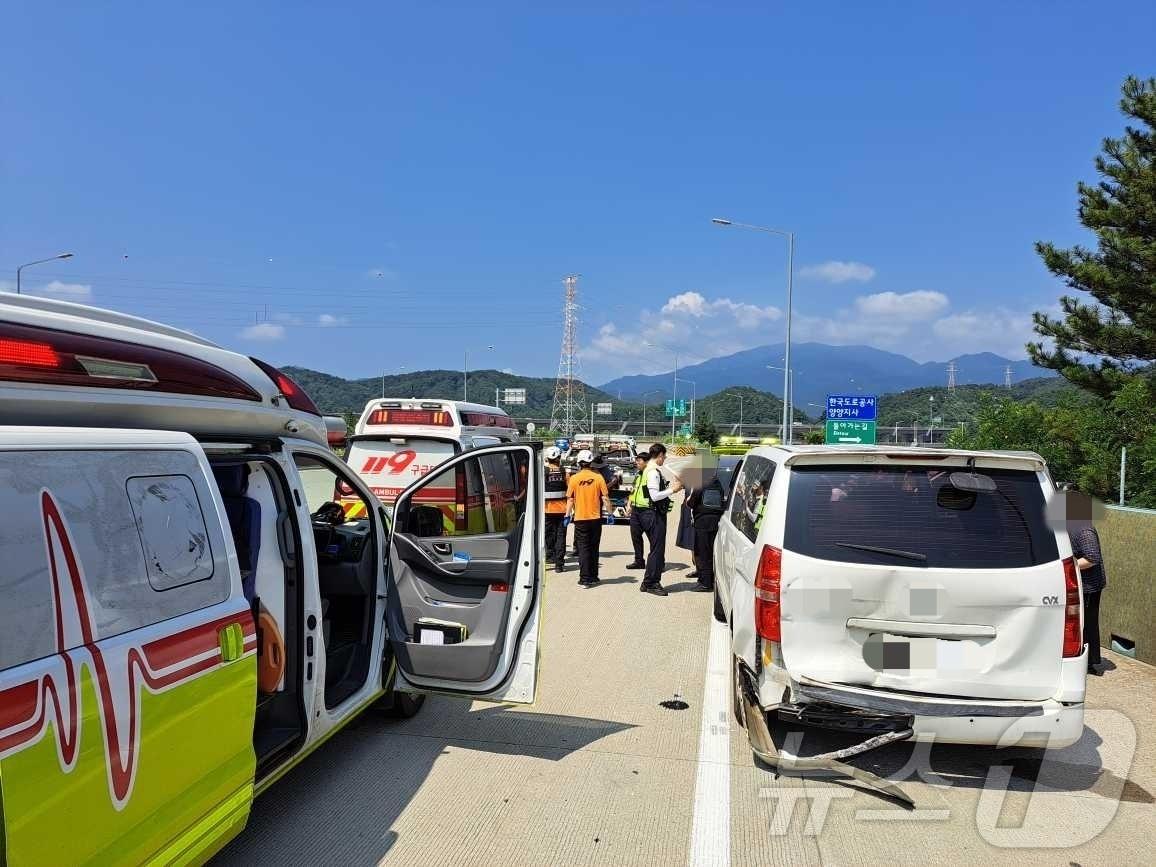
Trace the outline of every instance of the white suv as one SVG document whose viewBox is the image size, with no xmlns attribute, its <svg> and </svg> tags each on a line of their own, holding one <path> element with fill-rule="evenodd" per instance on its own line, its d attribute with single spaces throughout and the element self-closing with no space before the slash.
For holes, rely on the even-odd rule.
<svg viewBox="0 0 1156 867">
<path fill-rule="evenodd" d="M 1086 671 L 1079 578 L 1066 533 L 1050 528 L 1044 512 L 1053 487 L 1042 457 L 1027 453 L 992 453 L 916 448 L 802 446 L 754 448 L 744 460 L 716 538 L 716 618 L 731 624 L 736 714 L 761 712 L 760 729 L 777 719 L 835 729 L 949 743 L 1062 747 L 1077 741 L 1082 732 Z M 763 754 L 752 729 L 752 748 Z"/>
</svg>

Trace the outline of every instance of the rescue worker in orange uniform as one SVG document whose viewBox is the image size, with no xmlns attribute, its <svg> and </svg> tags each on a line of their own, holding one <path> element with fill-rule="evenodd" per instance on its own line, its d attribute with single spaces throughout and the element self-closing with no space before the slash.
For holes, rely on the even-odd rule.
<svg viewBox="0 0 1156 867">
<path fill-rule="evenodd" d="M 586 587 L 599 584 L 599 551 L 604 510 L 609 524 L 614 521 L 608 487 L 602 475 L 591 469 L 594 455 L 588 450 L 582 450 L 577 457 L 580 470 L 571 476 L 567 488 L 567 518 L 572 519 L 575 527 L 575 542 L 578 549 L 580 578 L 579 584 Z"/>
</svg>

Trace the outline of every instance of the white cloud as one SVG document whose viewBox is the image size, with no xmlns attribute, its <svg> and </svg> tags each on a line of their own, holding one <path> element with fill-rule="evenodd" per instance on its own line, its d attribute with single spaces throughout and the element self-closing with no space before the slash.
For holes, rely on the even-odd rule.
<svg viewBox="0 0 1156 867">
<path fill-rule="evenodd" d="M 263 341 L 274 341 L 284 339 L 286 331 L 283 325 L 270 322 L 263 322 L 246 327 L 239 333 L 243 339 Z"/>
<path fill-rule="evenodd" d="M 941 292 L 921 290 L 901 294 L 889 291 L 856 297 L 855 303 L 858 313 L 871 316 L 891 317 L 909 320 L 923 320 L 932 318 L 945 310 L 949 305 L 949 299 Z"/>
<path fill-rule="evenodd" d="M 23 289 L 27 294 L 79 303 L 89 303 L 92 299 L 92 286 L 87 284 L 68 283 L 55 280 L 39 288 Z"/>
<path fill-rule="evenodd" d="M 940 355 L 946 350 L 948 358 L 953 353 L 989 351 L 1013 358 L 1024 358 L 1026 354 L 1025 344 L 1040 338 L 1033 330 L 1032 311 L 996 308 L 988 310 L 969 310 L 943 317 L 935 321 L 931 327 Z"/>
<path fill-rule="evenodd" d="M 994 352 L 1012 358 L 1025 358 L 1024 344 L 1032 339 L 1031 306 L 1021 310 L 997 308 L 952 312 L 949 296 L 941 292 L 922 290 L 903 293 L 883 292 L 858 296 L 844 306 L 822 311 L 818 316 L 796 307 L 792 339 L 840 345 L 863 344 L 903 354 L 920 361 L 941 360 L 965 353 Z M 780 341 L 786 336 L 781 310 L 692 292 L 673 295 L 656 311 L 643 312 L 634 323 L 605 322 L 580 353 L 594 379 L 601 371 L 616 375 L 625 372 L 658 373 L 671 369 L 675 349 L 684 365 Z"/>
<path fill-rule="evenodd" d="M 502 369 L 501 372 L 505 374 L 512 375 L 514 374 L 514 370 L 511 368 L 507 367 Z"/>
<path fill-rule="evenodd" d="M 670 298 L 662 308 L 660 313 L 665 317 L 688 316 L 695 319 L 704 319 L 710 317 L 731 317 L 739 327 L 752 328 L 765 321 L 773 321 L 782 317 L 782 311 L 772 306 L 762 307 L 725 298 L 708 301 L 701 293 L 689 291 Z"/>
<path fill-rule="evenodd" d="M 317 323 L 320 327 L 337 327 L 347 324 L 347 318 L 342 316 L 337 316 L 332 314 L 324 313 L 319 316 Z"/>
<path fill-rule="evenodd" d="M 822 263 L 802 267 L 798 272 L 801 277 L 815 279 L 836 284 L 852 281 L 857 282 L 867 282 L 874 278 L 876 272 L 874 268 L 862 263 L 831 260 Z"/>
<path fill-rule="evenodd" d="M 647 311 L 641 314 L 637 324 L 620 327 L 615 323 L 604 323 L 589 345 L 581 349 L 581 356 L 589 361 L 616 367 L 653 370 L 668 369 L 673 360 L 672 350 L 678 349 L 682 361 L 702 360 L 713 355 L 727 354 L 779 339 L 777 332 L 767 332 L 784 316 L 779 308 L 735 301 L 729 298 L 709 299 L 699 292 L 689 291 L 669 297 L 658 312 Z M 647 345 L 647 341 L 670 350 Z"/>
</svg>

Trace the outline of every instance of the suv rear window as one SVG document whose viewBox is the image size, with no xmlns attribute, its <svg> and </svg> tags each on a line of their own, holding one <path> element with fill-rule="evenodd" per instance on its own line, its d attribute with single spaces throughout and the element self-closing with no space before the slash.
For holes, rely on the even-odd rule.
<svg viewBox="0 0 1156 867">
<path fill-rule="evenodd" d="M 922 567 L 946 567 L 990 569 L 1027 567 L 1057 560 L 1059 555 L 1054 534 L 1045 523 L 1045 496 L 1035 472 L 985 468 L 977 471 L 995 482 L 995 491 L 961 492 L 949 483 L 949 474 L 962 468 L 937 466 L 861 466 L 824 465 L 792 467 L 785 530 L 784 548 L 803 555 L 832 561 Z"/>
</svg>

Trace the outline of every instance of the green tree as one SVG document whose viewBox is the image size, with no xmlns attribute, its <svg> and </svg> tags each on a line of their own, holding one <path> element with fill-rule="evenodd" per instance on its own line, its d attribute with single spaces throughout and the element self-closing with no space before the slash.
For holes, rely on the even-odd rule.
<svg viewBox="0 0 1156 867">
<path fill-rule="evenodd" d="M 1129 382 L 1141 376 L 1156 384 L 1156 291 L 1156 77 L 1145 80 L 1128 77 L 1122 87 L 1121 111 L 1137 125 L 1127 125 L 1122 138 L 1106 138 L 1094 164 L 1101 178 L 1097 184 L 1078 184 L 1080 222 L 1097 236 L 1097 251 L 1078 246 L 1063 250 L 1048 242 L 1038 242 L 1035 247 L 1048 269 L 1072 289 L 1092 296 L 1092 304 L 1067 295 L 1061 298 L 1062 319 L 1038 311 L 1033 317 L 1036 333 L 1049 340 L 1027 345 L 1033 363 L 1056 370 L 1066 379 L 1110 401 Z"/>
<path fill-rule="evenodd" d="M 707 418 L 700 418 L 696 423 L 693 433 L 694 438 L 699 442 L 706 445 L 713 446 L 717 445 L 720 439 L 720 434 L 716 426 L 713 421 Z"/>
</svg>

